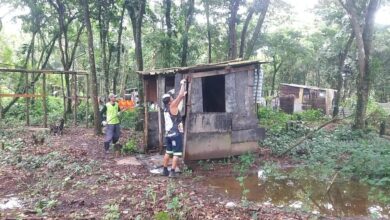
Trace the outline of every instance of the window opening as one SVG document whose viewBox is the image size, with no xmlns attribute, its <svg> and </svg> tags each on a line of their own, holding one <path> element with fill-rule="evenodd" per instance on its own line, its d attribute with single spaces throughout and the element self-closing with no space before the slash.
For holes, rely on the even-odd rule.
<svg viewBox="0 0 390 220">
<path fill-rule="evenodd" d="M 216 75 L 218 76 L 214 76 L 206 77 L 202 78 L 202 84 L 203 104 L 203 112 L 226 112 L 225 101 L 225 76 L 223 75 Z"/>
</svg>

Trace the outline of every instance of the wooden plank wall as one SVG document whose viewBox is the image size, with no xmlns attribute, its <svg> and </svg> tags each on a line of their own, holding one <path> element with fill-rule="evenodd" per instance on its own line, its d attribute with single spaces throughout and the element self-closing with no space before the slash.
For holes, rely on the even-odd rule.
<svg viewBox="0 0 390 220">
<path fill-rule="evenodd" d="M 203 111 L 203 98 L 202 83 L 202 79 L 200 78 L 193 78 L 191 81 L 191 113 L 202 113 Z"/>
<path fill-rule="evenodd" d="M 236 74 L 230 73 L 226 75 L 225 76 L 225 96 L 226 102 L 225 106 L 226 108 L 226 112 L 231 113 L 236 112 L 236 105 L 237 107 L 236 98 L 236 78 Z"/>
</svg>

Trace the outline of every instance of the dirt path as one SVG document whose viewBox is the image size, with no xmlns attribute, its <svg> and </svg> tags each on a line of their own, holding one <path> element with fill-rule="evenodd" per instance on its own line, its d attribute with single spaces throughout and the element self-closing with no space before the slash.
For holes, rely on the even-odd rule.
<svg viewBox="0 0 390 220">
<path fill-rule="evenodd" d="M 220 173 L 217 166 L 211 171 L 204 171 L 184 172 L 178 179 L 171 179 L 150 173 L 144 160 L 133 160 L 137 163 L 123 164 L 116 164 L 121 158 L 115 157 L 114 153 L 104 154 L 102 144 L 103 137 L 94 136 L 91 130 L 83 128 L 67 129 L 63 136 L 45 136 L 45 143 L 41 145 L 34 145 L 31 136 L 31 131 L 21 130 L 8 134 L 6 149 L 0 149 L 1 156 L 0 179 L 0 219 L 15 218 L 38 219 L 42 218 L 57 219 L 202 219 L 304 219 L 308 218 L 307 214 L 286 212 L 272 207 L 264 207 L 254 204 L 244 207 L 240 206 L 240 201 L 233 201 L 217 193 L 212 189 L 204 185 L 202 180 L 208 176 Z M 20 207 L 15 206 L 11 209 L 1 209 L 1 203 L 9 205 L 14 198 L 18 199 Z M 122 141 L 130 137 L 140 136 L 126 129 L 121 137 Z M 225 205 L 229 202 L 234 202 L 231 208 Z"/>
</svg>

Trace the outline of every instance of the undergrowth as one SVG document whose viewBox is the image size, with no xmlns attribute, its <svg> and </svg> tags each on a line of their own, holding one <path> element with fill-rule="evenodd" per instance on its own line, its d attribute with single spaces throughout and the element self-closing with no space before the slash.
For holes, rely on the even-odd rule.
<svg viewBox="0 0 390 220">
<path fill-rule="evenodd" d="M 288 154 L 306 171 L 301 173 L 308 176 L 308 171 L 314 176 L 319 179 L 328 180 L 335 172 L 339 172 L 344 178 L 351 179 L 358 179 L 371 185 L 390 188 L 390 165 L 385 161 L 390 161 L 390 142 L 382 138 L 373 130 L 352 130 L 349 123 L 335 125 L 330 129 L 323 129 L 317 132 L 310 138 L 308 138 L 299 145 L 292 149 Z M 277 156 L 282 154 L 301 138 L 308 134 L 313 128 L 309 120 L 314 120 L 318 115 L 313 110 L 309 113 L 301 112 L 302 123 L 292 129 L 286 130 L 285 124 L 293 118 L 296 119 L 297 115 L 288 115 L 282 112 L 276 112 L 270 113 L 268 108 L 259 112 L 263 117 L 260 122 L 261 126 L 267 126 L 267 139 L 260 144 L 264 147 L 269 147 L 272 151 L 273 155 Z M 301 168 L 298 168 L 294 175 L 299 175 Z"/>
</svg>

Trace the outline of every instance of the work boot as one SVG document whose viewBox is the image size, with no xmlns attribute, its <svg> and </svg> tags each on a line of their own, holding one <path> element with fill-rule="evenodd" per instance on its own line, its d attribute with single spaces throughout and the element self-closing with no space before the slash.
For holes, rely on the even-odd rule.
<svg viewBox="0 0 390 220">
<path fill-rule="evenodd" d="M 178 173 L 176 172 L 174 171 L 176 170 L 171 170 L 169 174 L 170 179 L 171 178 L 175 178 L 178 177 Z"/>
<path fill-rule="evenodd" d="M 167 168 L 168 167 L 164 167 L 162 172 L 161 175 L 164 176 L 169 176 L 169 172 Z"/>
<path fill-rule="evenodd" d="M 104 142 L 104 147 L 105 153 L 108 153 L 109 152 L 109 148 L 110 144 L 109 142 Z"/>
</svg>

